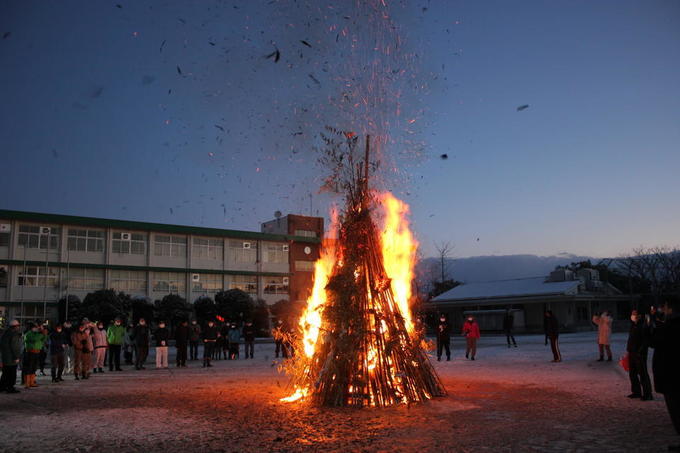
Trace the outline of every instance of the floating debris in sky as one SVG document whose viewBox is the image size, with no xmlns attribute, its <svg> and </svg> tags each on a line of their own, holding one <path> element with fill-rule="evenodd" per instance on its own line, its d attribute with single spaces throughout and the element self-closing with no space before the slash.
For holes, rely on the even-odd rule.
<svg viewBox="0 0 680 453">
<path fill-rule="evenodd" d="M 446 154 L 441 154 L 440 157 L 443 161 L 444 160 L 448 159 L 448 154 L 444 153 Z"/>
<path fill-rule="evenodd" d="M 518 111 L 522 111 L 530 107 L 528 106 L 530 105 L 526 104 L 524 105 L 518 106 L 516 110 Z"/>
<path fill-rule="evenodd" d="M 274 58 L 274 62 L 276 63 L 279 61 L 280 57 L 280 52 L 278 48 L 275 48 L 275 51 L 267 55 L 265 58 L 266 59 Z"/>
</svg>

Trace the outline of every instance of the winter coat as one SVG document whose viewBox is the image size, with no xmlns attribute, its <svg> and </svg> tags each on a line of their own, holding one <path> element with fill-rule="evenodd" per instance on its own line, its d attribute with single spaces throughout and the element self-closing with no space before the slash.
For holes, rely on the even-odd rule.
<svg viewBox="0 0 680 453">
<path fill-rule="evenodd" d="M 72 334 L 72 339 L 73 345 L 76 350 L 89 353 L 93 352 L 93 347 L 92 336 L 89 329 L 85 329 L 85 330 L 81 332 L 79 330 Z"/>
<path fill-rule="evenodd" d="M 509 331 L 513 329 L 514 323 L 514 318 L 512 314 L 511 313 L 507 313 L 504 317 L 503 322 L 503 328 L 505 331 Z"/>
<path fill-rule="evenodd" d="M 473 338 L 477 339 L 481 337 L 479 326 L 476 321 L 466 321 L 463 326 L 462 332 L 466 338 Z"/>
<path fill-rule="evenodd" d="M 50 334 L 49 339 L 49 349 L 50 355 L 55 355 L 64 352 L 64 345 L 67 344 L 67 338 L 63 331 L 59 332 L 55 330 Z"/>
<path fill-rule="evenodd" d="M 451 331 L 451 327 L 449 323 L 445 321 L 440 321 L 437 328 L 437 340 L 441 342 L 441 341 L 446 342 L 450 341 Z"/>
<path fill-rule="evenodd" d="M 190 341 L 195 342 L 199 341 L 201 338 L 201 327 L 197 324 L 195 325 L 191 325 L 190 328 L 190 338 L 189 336 Z"/>
<path fill-rule="evenodd" d="M 594 324 L 598 325 L 598 344 L 605 345 L 610 345 L 610 339 L 612 328 L 612 318 L 608 316 L 593 316 L 592 321 Z"/>
<path fill-rule="evenodd" d="M 638 318 L 638 322 L 631 322 L 630 330 L 626 348 L 627 352 L 637 354 L 641 354 L 646 353 L 650 343 L 650 330 L 648 326 L 646 326 L 644 320 Z"/>
<path fill-rule="evenodd" d="M 239 343 L 241 335 L 240 332 L 241 331 L 237 328 L 233 328 L 229 330 L 228 335 L 228 339 L 230 343 Z"/>
<path fill-rule="evenodd" d="M 181 325 L 176 328 L 175 334 L 175 338 L 176 346 L 178 347 L 187 345 L 189 340 L 190 334 L 190 327 Z"/>
<path fill-rule="evenodd" d="M 245 341 L 248 342 L 252 342 L 255 340 L 256 330 L 254 326 L 253 325 L 249 326 L 247 325 L 243 327 L 243 336 Z"/>
<path fill-rule="evenodd" d="M 214 324 L 212 327 L 207 325 L 203 331 L 203 338 L 204 342 L 214 342 L 216 341 L 218 336 L 218 332 L 217 328 Z"/>
<path fill-rule="evenodd" d="M 8 328 L 3 334 L 0 340 L 0 362 L 6 366 L 16 365 L 15 361 L 21 358 L 22 340 L 21 331 L 10 328 Z"/>
<path fill-rule="evenodd" d="M 133 330 L 134 329 L 128 329 L 126 328 L 124 336 L 124 344 L 126 347 L 129 346 L 133 346 L 134 344 L 134 340 L 132 336 Z"/>
<path fill-rule="evenodd" d="M 123 325 L 119 325 L 111 324 L 108 328 L 106 332 L 106 337 L 108 344 L 113 345 L 121 345 L 124 343 L 126 331 L 125 327 Z"/>
<path fill-rule="evenodd" d="M 552 337 L 557 338 L 559 335 L 559 323 L 556 317 L 554 315 L 549 317 L 544 317 L 544 332 L 547 337 Z"/>
<path fill-rule="evenodd" d="M 93 344 L 95 349 L 104 348 L 108 346 L 106 330 L 97 328 L 93 328 L 92 337 Z"/>
<path fill-rule="evenodd" d="M 65 344 L 69 346 L 73 346 L 72 339 L 73 329 L 71 328 L 63 327 L 62 331 L 66 340 Z"/>
<path fill-rule="evenodd" d="M 24 336 L 24 346 L 26 351 L 33 352 L 40 352 L 43 348 L 47 339 L 45 334 L 40 331 L 35 332 L 30 329 Z"/>
<path fill-rule="evenodd" d="M 680 317 L 676 316 L 662 324 L 658 324 L 654 332 L 652 339 L 652 345 L 654 348 L 654 353 L 652 363 L 654 381 L 654 385 L 656 392 L 664 394 L 669 393 L 680 394 Z"/>
<path fill-rule="evenodd" d="M 154 338 L 156 343 L 156 347 L 167 347 L 169 344 L 169 340 L 170 336 L 169 329 L 164 327 L 162 328 L 158 328 L 154 333 Z"/>
<path fill-rule="evenodd" d="M 133 342 L 134 340 L 134 345 L 139 346 L 148 346 L 150 342 L 150 331 L 148 325 L 141 325 L 139 324 L 133 328 L 132 336 Z"/>
</svg>

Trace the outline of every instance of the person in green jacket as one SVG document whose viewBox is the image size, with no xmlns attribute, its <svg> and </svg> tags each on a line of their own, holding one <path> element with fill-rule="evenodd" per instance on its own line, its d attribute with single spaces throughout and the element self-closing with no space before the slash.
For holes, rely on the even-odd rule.
<svg viewBox="0 0 680 453">
<path fill-rule="evenodd" d="M 24 336 L 24 346 L 25 352 L 28 356 L 28 366 L 25 375 L 25 388 L 37 387 L 36 378 L 36 370 L 37 370 L 40 358 L 40 353 L 44 346 L 46 341 L 46 335 L 41 331 L 39 326 L 35 324 L 32 324 L 29 331 Z"/>
<path fill-rule="evenodd" d="M 120 359 L 121 349 L 123 344 L 126 331 L 124 325 L 123 327 L 121 318 L 117 317 L 112 325 L 109 326 L 107 330 L 107 339 L 109 346 L 109 371 L 113 371 L 115 362 L 115 371 L 122 371 L 120 364 Z"/>
</svg>

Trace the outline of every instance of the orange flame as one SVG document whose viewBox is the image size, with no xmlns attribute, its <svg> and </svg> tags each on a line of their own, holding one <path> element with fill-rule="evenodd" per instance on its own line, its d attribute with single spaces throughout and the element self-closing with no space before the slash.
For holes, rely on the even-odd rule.
<svg viewBox="0 0 680 453">
<path fill-rule="evenodd" d="M 389 280 L 396 305 L 402 316 L 409 335 L 414 335 L 415 331 L 410 308 L 417 243 L 409 228 L 408 214 L 410 209 L 407 204 L 398 199 L 388 192 L 374 194 L 384 218 L 384 224 L 381 233 L 381 249 L 386 273 Z M 320 333 L 323 329 L 323 311 L 327 300 L 326 287 L 336 264 L 342 265 L 342 259 L 337 248 L 338 216 L 337 209 L 331 212 L 331 228 L 324 240 L 320 258 L 315 262 L 314 281 L 312 292 L 299 322 L 302 334 L 302 344 L 306 361 L 312 361 Z M 292 395 L 280 400 L 286 402 L 294 402 L 305 398 L 310 392 L 309 388 L 296 386 Z M 371 345 L 366 358 L 368 372 L 372 373 L 376 367 L 376 356 L 375 345 Z M 386 329 L 383 320 L 382 325 L 373 327 L 380 329 Z M 395 380 L 400 381 L 399 376 L 395 375 Z M 370 288 L 367 289 L 370 299 Z M 391 370 L 393 375 L 396 370 Z"/>
</svg>

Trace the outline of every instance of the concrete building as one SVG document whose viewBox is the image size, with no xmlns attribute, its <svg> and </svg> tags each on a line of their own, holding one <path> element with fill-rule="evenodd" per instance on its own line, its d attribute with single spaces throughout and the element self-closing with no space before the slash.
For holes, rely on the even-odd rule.
<svg viewBox="0 0 680 453">
<path fill-rule="evenodd" d="M 455 327 L 460 327 L 466 315 L 471 314 L 476 317 L 482 330 L 493 331 L 502 331 L 502 323 L 506 308 L 511 308 L 514 316 L 514 326 L 517 331 L 540 332 L 543 328 L 543 317 L 545 310 L 552 310 L 563 328 L 570 330 L 582 330 L 591 329 L 591 317 L 597 313 L 607 309 L 623 326 L 630 313 L 631 297 L 623 294 L 611 284 L 600 280 L 598 271 L 594 269 L 582 269 L 575 273 L 567 269 L 558 269 L 546 277 L 527 278 L 462 284 L 432 299 L 428 304 L 430 310 L 448 314 Z"/>
<path fill-rule="evenodd" d="M 237 288 L 269 303 L 303 297 L 311 286 L 313 263 L 318 256 L 323 229 L 323 219 L 298 216 L 286 216 L 288 230 L 280 229 L 275 232 L 255 232 L 27 212 L 0 210 L 0 318 L 56 318 L 56 301 L 67 295 L 76 295 L 82 299 L 87 293 L 106 288 L 155 300 L 171 293 L 179 294 L 191 302 L 204 295 L 212 296 L 219 291 Z"/>
</svg>

